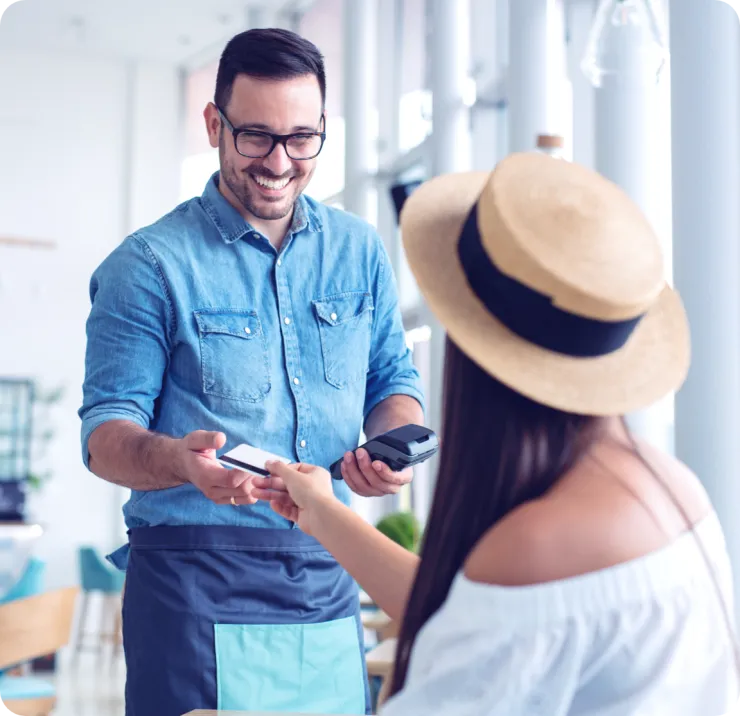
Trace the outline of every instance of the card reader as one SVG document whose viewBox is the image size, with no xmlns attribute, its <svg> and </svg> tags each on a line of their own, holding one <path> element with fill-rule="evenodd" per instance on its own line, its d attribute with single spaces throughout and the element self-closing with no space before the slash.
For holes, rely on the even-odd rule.
<svg viewBox="0 0 740 716">
<path fill-rule="evenodd" d="M 372 461 L 380 461 L 386 464 L 393 472 L 398 472 L 408 467 L 422 463 L 434 455 L 439 450 L 439 444 L 437 436 L 431 429 L 415 424 L 408 424 L 378 436 L 366 442 L 361 447 L 367 451 Z M 341 468 L 342 458 L 332 464 L 330 471 L 333 479 L 342 480 Z"/>
</svg>

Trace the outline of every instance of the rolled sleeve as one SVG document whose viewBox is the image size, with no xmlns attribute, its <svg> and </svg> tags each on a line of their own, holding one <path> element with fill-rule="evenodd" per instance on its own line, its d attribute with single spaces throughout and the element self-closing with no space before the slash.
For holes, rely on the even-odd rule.
<svg viewBox="0 0 740 716">
<path fill-rule="evenodd" d="M 173 313 L 164 278 L 155 257 L 144 240 L 134 236 L 125 240 L 96 270 L 90 282 L 91 309 L 86 326 L 87 340 L 82 405 L 80 409 L 82 459 L 89 469 L 88 441 L 95 429 L 109 420 L 127 420 L 146 428 L 150 426 L 169 359 L 173 318 Z"/>
<path fill-rule="evenodd" d="M 377 238 L 379 262 L 374 300 L 375 306 L 373 333 L 366 390 L 364 414 L 366 418 L 380 402 L 393 395 L 407 395 L 419 401 L 423 411 L 425 407 L 420 375 L 413 362 L 412 353 L 407 344 L 397 294 L 393 272 L 385 248 Z"/>
</svg>

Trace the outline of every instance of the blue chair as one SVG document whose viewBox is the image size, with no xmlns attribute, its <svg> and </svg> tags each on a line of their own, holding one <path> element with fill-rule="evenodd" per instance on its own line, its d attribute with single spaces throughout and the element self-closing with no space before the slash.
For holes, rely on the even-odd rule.
<svg viewBox="0 0 740 716">
<path fill-rule="evenodd" d="M 42 593 L 44 590 L 44 586 L 46 567 L 46 562 L 32 556 L 28 561 L 24 570 L 16 583 L 0 599 L 0 605 Z"/>
<path fill-rule="evenodd" d="M 7 639 L 0 639 L 0 669 L 9 670 L 37 658 L 57 652 L 69 642 L 78 589 L 73 587 L 20 598 L 0 605 L 0 634 L 5 634 Z M 34 676 L 17 676 L 4 672 L 0 678 L 0 698 L 11 713 L 48 716 L 55 707 L 56 693 L 53 682 Z"/>
<path fill-rule="evenodd" d="M 108 563 L 93 546 L 84 546 L 79 548 L 78 555 L 82 593 L 82 602 L 78 622 L 73 663 L 78 659 L 80 652 L 89 646 L 85 643 L 85 633 L 90 599 L 93 594 L 101 596 L 103 615 L 96 635 L 96 643 L 92 646 L 101 656 L 104 643 L 108 641 L 112 642 L 114 654 L 121 645 L 121 596 L 126 575 Z"/>
</svg>

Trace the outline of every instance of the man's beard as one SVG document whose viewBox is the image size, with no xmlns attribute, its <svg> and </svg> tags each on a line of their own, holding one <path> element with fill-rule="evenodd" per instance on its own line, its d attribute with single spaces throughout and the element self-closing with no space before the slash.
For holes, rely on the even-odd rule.
<svg viewBox="0 0 740 716">
<path fill-rule="evenodd" d="M 256 218 L 262 220 L 276 220 L 284 218 L 292 213 L 298 194 L 293 195 L 292 200 L 285 203 L 285 199 L 272 203 L 262 200 L 254 195 L 255 190 L 251 189 L 248 184 L 250 180 L 246 172 L 240 172 L 224 158 L 223 144 L 220 148 L 221 166 L 221 178 L 245 211 Z M 284 178 L 274 176 L 262 168 L 251 172 L 256 176 L 261 176 L 273 180 Z M 293 177 L 293 183 L 298 182 L 298 177 Z"/>
</svg>

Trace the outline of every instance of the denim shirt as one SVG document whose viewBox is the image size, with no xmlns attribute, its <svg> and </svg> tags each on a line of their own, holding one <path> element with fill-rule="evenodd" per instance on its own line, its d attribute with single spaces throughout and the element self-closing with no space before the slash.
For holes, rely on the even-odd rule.
<svg viewBox="0 0 740 716">
<path fill-rule="evenodd" d="M 302 196 L 297 203 L 292 226 L 278 253 L 266 238 L 252 228 L 218 191 L 218 172 L 209 181 L 202 196 L 188 201 L 152 225 L 127 237 L 94 272 L 90 283 L 91 310 L 87 324 L 86 371 L 80 415 L 83 460 L 88 467 L 88 437 L 106 420 L 126 420 L 177 439 L 196 429 L 223 431 L 228 438 L 224 451 L 244 442 L 293 460 L 326 466 L 358 446 L 364 420 L 383 399 L 402 393 L 423 402 L 420 379 L 406 343 L 391 266 L 380 238 L 365 221 Z M 263 503 L 250 506 L 215 505 L 190 483 L 165 490 L 133 491 L 123 511 L 128 529 L 157 525 L 236 525 L 271 528 L 292 526 Z M 343 481 L 334 481 L 336 495 L 348 504 L 350 490 Z M 111 560 L 122 566 L 126 550 Z"/>
</svg>

